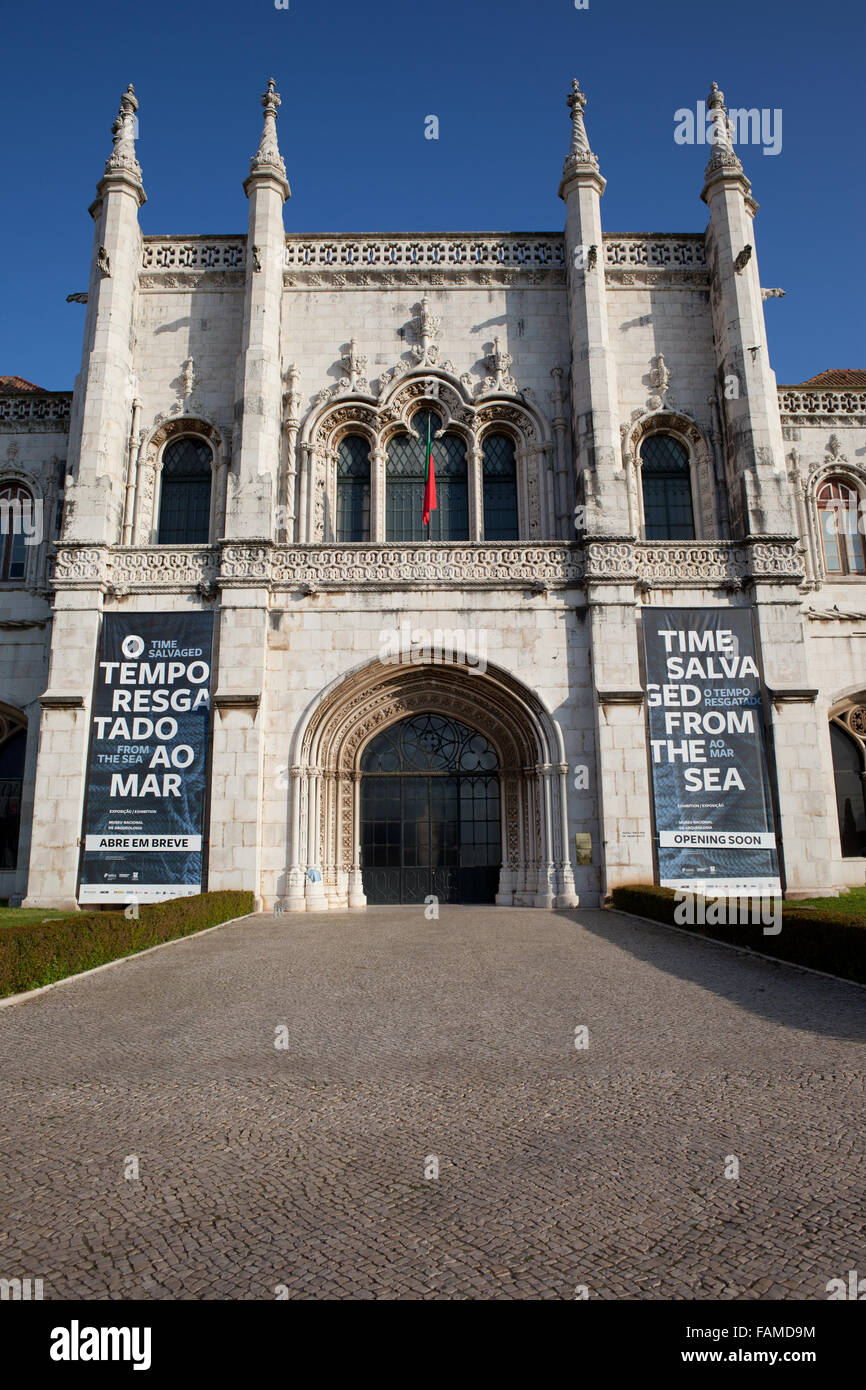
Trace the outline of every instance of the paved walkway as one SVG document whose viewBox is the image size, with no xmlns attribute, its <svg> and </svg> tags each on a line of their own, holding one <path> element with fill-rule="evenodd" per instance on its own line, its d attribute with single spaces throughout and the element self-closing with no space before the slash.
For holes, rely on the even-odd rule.
<svg viewBox="0 0 866 1390">
<path fill-rule="evenodd" d="M 293 1298 L 573 1298 L 578 1284 L 599 1298 L 826 1298 L 826 1281 L 863 1267 L 865 991 L 610 913 L 444 907 L 437 923 L 415 908 L 246 920 L 1 1010 L 0 1277 L 43 1277 L 46 1298 L 274 1298 L 278 1284 Z M 739 1158 L 739 1180 L 724 1177 L 728 1155 Z M 577 1026 L 589 1028 L 589 1048 L 574 1048 Z"/>
</svg>

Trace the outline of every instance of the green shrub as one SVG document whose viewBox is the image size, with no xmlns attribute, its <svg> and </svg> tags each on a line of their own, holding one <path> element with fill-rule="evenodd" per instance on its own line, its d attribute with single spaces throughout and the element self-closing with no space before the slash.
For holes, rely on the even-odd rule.
<svg viewBox="0 0 866 1390">
<path fill-rule="evenodd" d="M 186 936 L 254 911 L 254 895 L 250 892 L 214 892 L 171 900 L 163 903 L 140 905 L 138 918 L 127 918 L 122 910 L 81 913 L 42 922 L 26 923 L 6 928 L 0 933 L 0 995 L 14 994 L 42 986 L 173 939 Z"/>
<path fill-rule="evenodd" d="M 744 947 L 793 963 L 806 966 L 866 984 L 866 923 L 860 913 L 829 905 L 837 901 L 829 898 L 827 907 L 801 907 L 797 901 L 783 902 L 781 931 L 774 935 L 765 935 L 761 921 L 745 923 L 731 922 L 726 925 L 675 922 L 676 895 L 673 890 L 650 885 L 617 887 L 612 894 L 612 904 L 616 908 L 675 925 L 701 935 Z M 714 901 L 712 894 L 706 901 Z"/>
</svg>

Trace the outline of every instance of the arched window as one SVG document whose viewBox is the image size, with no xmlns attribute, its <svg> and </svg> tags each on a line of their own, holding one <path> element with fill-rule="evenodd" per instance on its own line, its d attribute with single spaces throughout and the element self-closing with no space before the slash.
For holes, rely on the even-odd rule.
<svg viewBox="0 0 866 1390">
<path fill-rule="evenodd" d="M 212 473 L 212 454 L 209 445 L 199 437 L 186 436 L 166 446 L 162 465 L 159 522 L 157 540 L 159 544 L 186 544 L 205 543 L 209 540 Z"/>
<path fill-rule="evenodd" d="M 431 512 L 429 534 L 431 540 L 468 540 L 468 492 L 466 450 L 462 439 L 452 433 L 434 439 L 443 422 L 432 412 L 421 410 L 411 420 L 413 435 L 398 435 L 388 444 L 386 479 L 386 540 L 402 542 L 427 539 L 427 528 L 423 525 L 422 516 L 427 462 L 426 446 L 429 421 L 436 484 L 437 508 Z"/>
<path fill-rule="evenodd" d="M 695 538 L 694 519 L 689 461 L 687 451 L 677 439 L 667 434 L 653 434 L 645 438 L 640 448 L 645 540 L 690 540 Z"/>
<path fill-rule="evenodd" d="M 27 551 L 24 522 L 27 526 L 27 534 L 34 535 L 35 511 L 32 494 L 27 488 L 15 481 L 0 485 L 0 545 L 2 549 L 2 563 L 0 567 L 0 579 L 7 581 L 25 579 Z"/>
<path fill-rule="evenodd" d="M 17 865 L 21 801 L 27 736 L 26 729 L 16 726 L 0 744 L 0 869 L 14 869 Z"/>
<path fill-rule="evenodd" d="M 825 572 L 829 574 L 861 574 L 865 572 L 863 538 L 859 532 L 860 512 L 858 492 L 853 486 L 839 479 L 827 479 L 818 489 L 816 497 Z"/>
<path fill-rule="evenodd" d="M 517 474 L 514 443 L 510 436 L 503 434 L 487 434 L 483 441 L 483 526 L 484 540 L 518 540 Z"/>
<path fill-rule="evenodd" d="M 356 435 L 347 435 L 341 441 L 338 448 L 337 471 L 337 542 L 365 541 L 369 539 L 370 531 L 370 445 L 364 437 Z"/>
<path fill-rule="evenodd" d="M 864 775 L 863 762 L 859 746 L 852 737 L 837 724 L 831 722 L 830 731 L 842 857 L 855 857 L 866 856 L 866 796 L 864 792 Z"/>
</svg>

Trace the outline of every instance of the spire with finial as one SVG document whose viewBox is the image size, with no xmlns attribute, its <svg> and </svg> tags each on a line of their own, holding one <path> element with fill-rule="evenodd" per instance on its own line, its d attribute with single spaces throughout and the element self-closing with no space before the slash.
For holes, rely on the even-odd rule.
<svg viewBox="0 0 866 1390">
<path fill-rule="evenodd" d="M 734 149 L 724 95 L 714 81 L 706 102 L 712 122 L 712 128 L 709 138 L 714 148 L 705 170 L 705 180 L 709 181 L 712 176 L 724 169 L 743 175 L 743 166 Z"/>
<path fill-rule="evenodd" d="M 563 196 L 563 185 L 575 174 L 590 174 L 599 185 L 599 191 L 603 191 L 605 181 L 600 177 L 598 160 L 591 150 L 584 122 L 583 113 L 587 102 L 576 78 L 572 81 L 572 88 L 567 97 L 567 104 L 571 112 L 572 128 L 570 148 L 564 164 L 560 196 Z"/>
<path fill-rule="evenodd" d="M 572 115 L 572 134 L 569 155 L 592 156 L 582 114 L 586 104 L 586 96 L 581 92 L 578 79 L 574 78 L 572 84 L 572 89 L 566 99 Z"/>
<path fill-rule="evenodd" d="M 250 176 L 261 174 L 275 175 L 281 183 L 285 185 L 285 197 L 289 196 L 288 184 L 285 166 L 279 150 L 276 127 L 276 118 L 281 99 L 275 88 L 275 79 L 269 78 L 266 92 L 261 96 L 261 103 L 264 110 L 264 123 L 258 151 L 250 163 Z"/>
<path fill-rule="evenodd" d="M 123 93 L 118 114 L 111 127 L 114 143 L 112 152 L 105 166 L 105 176 L 120 174 L 131 175 L 135 181 L 141 184 L 142 172 L 136 156 L 135 148 L 136 114 L 139 104 L 134 92 L 133 84 L 129 84 L 127 90 Z"/>
</svg>

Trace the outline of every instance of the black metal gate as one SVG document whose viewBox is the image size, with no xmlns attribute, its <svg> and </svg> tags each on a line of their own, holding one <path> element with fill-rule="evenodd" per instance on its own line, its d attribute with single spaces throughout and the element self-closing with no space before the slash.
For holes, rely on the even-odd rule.
<svg viewBox="0 0 866 1390">
<path fill-rule="evenodd" d="M 498 764 L 495 750 L 484 736 L 457 721 L 436 715 L 417 715 L 400 722 L 372 739 L 361 760 L 361 859 L 364 889 L 368 903 L 420 903 L 433 894 L 441 902 L 483 903 L 495 900 L 501 860 L 501 839 Z"/>
</svg>

